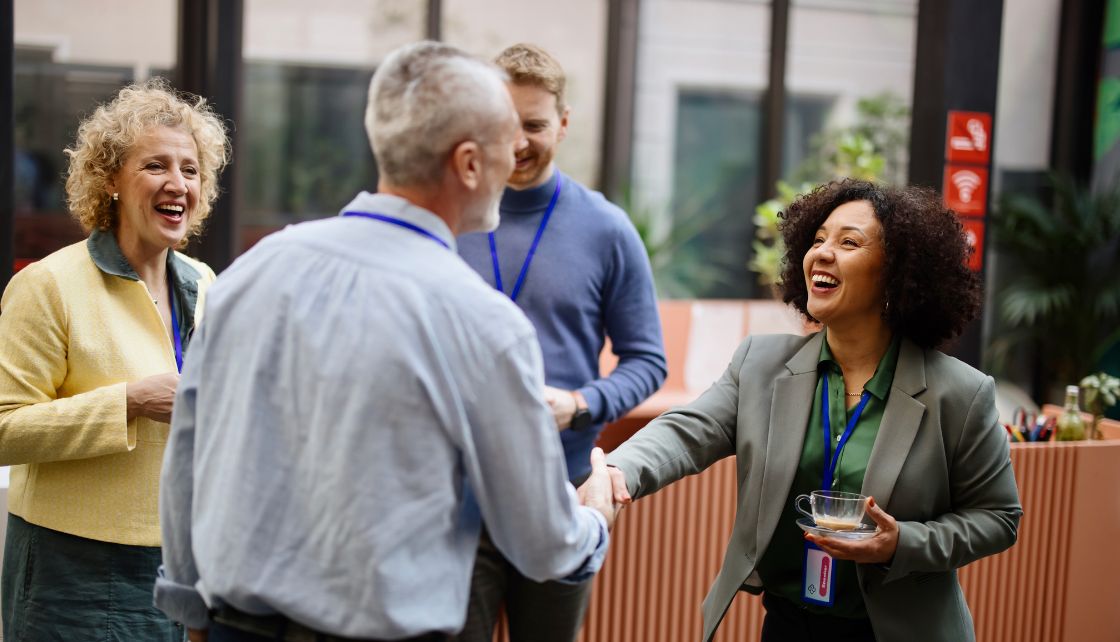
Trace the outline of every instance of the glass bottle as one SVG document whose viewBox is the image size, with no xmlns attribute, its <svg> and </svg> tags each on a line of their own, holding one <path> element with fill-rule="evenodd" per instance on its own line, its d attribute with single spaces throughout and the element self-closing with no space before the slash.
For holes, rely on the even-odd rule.
<svg viewBox="0 0 1120 642">
<path fill-rule="evenodd" d="M 1066 389 L 1064 408 L 1057 421 L 1056 441 L 1071 441 L 1082 440 L 1086 438 L 1086 427 L 1078 405 L 1079 388 L 1075 385 L 1068 385 Z"/>
</svg>

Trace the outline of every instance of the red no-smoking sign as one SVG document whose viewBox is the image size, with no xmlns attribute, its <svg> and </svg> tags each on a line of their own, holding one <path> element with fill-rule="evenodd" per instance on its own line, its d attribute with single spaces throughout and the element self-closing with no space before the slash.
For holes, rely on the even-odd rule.
<svg viewBox="0 0 1120 642">
<path fill-rule="evenodd" d="M 980 112 L 950 111 L 948 117 L 945 158 L 949 162 L 971 163 L 985 165 L 989 163 L 991 148 L 992 119 L 990 114 Z"/>
</svg>

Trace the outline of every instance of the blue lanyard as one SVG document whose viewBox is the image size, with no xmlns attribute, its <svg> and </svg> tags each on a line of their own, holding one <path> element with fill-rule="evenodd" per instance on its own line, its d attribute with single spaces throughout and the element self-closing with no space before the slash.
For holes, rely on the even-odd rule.
<svg viewBox="0 0 1120 642">
<path fill-rule="evenodd" d="M 834 454 L 832 450 L 832 440 L 828 396 L 829 389 L 827 372 L 823 372 L 824 384 L 822 390 L 822 408 L 823 414 L 822 421 L 824 437 L 824 458 L 823 489 L 831 489 L 841 452 L 854 430 L 870 398 L 870 393 L 865 390 L 861 396 L 861 400 L 850 418 L 847 425 L 838 442 Z"/>
<path fill-rule="evenodd" d="M 381 214 L 356 211 L 346 211 L 341 216 L 357 216 L 375 220 L 394 225 L 407 229 L 422 236 L 428 237 L 450 251 L 450 245 L 442 239 L 430 232 L 414 224 L 401 219 Z"/>
<path fill-rule="evenodd" d="M 510 297 L 511 301 L 516 301 L 525 279 L 539 243 L 560 195 L 563 177 L 558 174 L 556 187 L 530 247 Z M 492 231 L 489 235 L 489 242 L 495 279 L 495 288 L 504 293 L 495 235 Z"/>
<path fill-rule="evenodd" d="M 183 365 L 183 352 L 178 321 L 178 317 L 176 311 L 176 298 L 175 291 L 171 283 L 170 272 L 168 272 L 168 288 L 169 304 L 171 312 L 172 330 L 177 371 L 181 374 Z"/>
</svg>

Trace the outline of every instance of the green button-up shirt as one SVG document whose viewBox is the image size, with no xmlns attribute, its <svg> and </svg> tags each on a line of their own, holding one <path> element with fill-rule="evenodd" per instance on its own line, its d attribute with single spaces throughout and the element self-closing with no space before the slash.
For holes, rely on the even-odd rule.
<svg viewBox="0 0 1120 642">
<path fill-rule="evenodd" d="M 797 604 L 803 604 L 801 597 L 805 539 L 795 521 L 803 516 L 794 509 L 794 500 L 799 495 L 822 489 L 824 465 L 823 422 L 822 394 L 825 377 L 819 376 L 798 468 L 780 519 L 770 544 L 758 565 L 758 571 L 766 590 Z M 864 387 L 871 395 L 864 411 L 841 453 L 832 490 L 857 493 L 861 491 L 868 460 L 878 432 L 895 372 L 900 343 L 896 336 L 880 361 L 874 375 Z M 851 618 L 868 617 L 858 585 L 855 562 L 836 560 L 834 566 L 835 603 L 832 607 L 804 604 L 810 611 Z M 847 409 L 843 373 L 830 352 L 827 337 L 822 346 L 818 364 L 818 373 L 828 372 L 829 418 L 833 447 L 846 428 L 850 413 L 856 408 Z"/>
</svg>

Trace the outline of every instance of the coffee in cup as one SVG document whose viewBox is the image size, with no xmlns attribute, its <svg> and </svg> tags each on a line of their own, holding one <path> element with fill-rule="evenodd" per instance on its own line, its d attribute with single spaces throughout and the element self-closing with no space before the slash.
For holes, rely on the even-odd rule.
<svg viewBox="0 0 1120 642">
<path fill-rule="evenodd" d="M 804 494 L 798 495 L 795 501 L 795 508 L 804 515 L 812 519 L 817 527 L 838 531 L 849 531 L 858 528 L 862 522 L 866 508 L 868 497 L 860 494 L 825 490 L 817 490 L 808 495 Z M 807 511 L 802 505 L 803 500 L 808 502 L 811 510 Z"/>
</svg>

